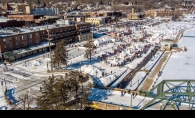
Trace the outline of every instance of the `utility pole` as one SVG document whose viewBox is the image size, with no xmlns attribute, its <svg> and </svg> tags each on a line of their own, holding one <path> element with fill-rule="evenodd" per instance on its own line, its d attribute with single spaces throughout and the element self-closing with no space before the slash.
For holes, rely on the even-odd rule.
<svg viewBox="0 0 195 118">
<path fill-rule="evenodd" d="M 76 111 L 78 107 L 77 104 L 78 104 L 77 101 L 78 96 L 77 91 L 78 90 L 77 85 L 77 77 L 76 76 L 78 75 L 75 75 L 75 77 L 76 83 L 75 81 L 76 87 L 76 100 L 75 109 Z"/>
<path fill-rule="evenodd" d="M 81 111 L 83 107 L 83 82 L 82 85 L 82 91 L 81 104 Z"/>
<path fill-rule="evenodd" d="M 4 92 L 4 94 L 7 90 L 5 78 L 4 79 L 5 87 Z"/>
<path fill-rule="evenodd" d="M 131 92 L 131 97 L 130 106 L 132 109 L 132 94 Z"/>
<path fill-rule="evenodd" d="M 28 107 L 27 110 L 29 110 L 29 98 L 28 93 L 27 91 L 26 100 L 27 98 L 27 103 Z"/>
<path fill-rule="evenodd" d="M 132 80 L 131 79 L 130 84 L 131 82 L 130 87 L 132 87 Z"/>
<path fill-rule="evenodd" d="M 53 71 L 52 64 L 52 59 L 51 50 L 50 39 L 51 41 L 50 35 L 50 31 L 51 30 L 47 29 L 48 33 L 48 37 L 49 45 L 50 56 L 51 62 L 50 63 L 51 67 L 51 71 Z"/>
</svg>

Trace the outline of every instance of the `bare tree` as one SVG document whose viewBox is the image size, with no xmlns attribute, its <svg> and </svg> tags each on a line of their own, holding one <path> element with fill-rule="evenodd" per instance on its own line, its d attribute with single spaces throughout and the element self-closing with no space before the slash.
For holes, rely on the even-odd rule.
<svg viewBox="0 0 195 118">
<path fill-rule="evenodd" d="M 174 12 L 172 18 L 173 21 L 178 20 L 182 14 L 178 11 L 180 10 L 173 9 L 175 10 L 172 12 Z"/>
<path fill-rule="evenodd" d="M 29 95 L 28 91 L 27 93 L 21 94 L 18 98 L 20 102 L 16 103 L 12 105 L 11 104 L 11 109 L 14 110 L 28 110 L 32 109 L 31 105 L 33 104 L 33 101 L 34 103 L 36 99 L 37 98 L 31 95 Z"/>
<path fill-rule="evenodd" d="M 85 52 L 85 57 L 89 59 L 90 59 L 90 63 L 91 62 L 91 58 L 93 53 L 93 51 L 95 48 L 95 46 L 94 46 L 92 38 L 88 35 L 88 40 L 86 44 L 87 48 Z"/>
</svg>

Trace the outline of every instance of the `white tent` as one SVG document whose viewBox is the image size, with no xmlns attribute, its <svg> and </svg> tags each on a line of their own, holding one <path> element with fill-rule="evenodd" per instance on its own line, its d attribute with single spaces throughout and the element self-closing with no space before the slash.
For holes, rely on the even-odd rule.
<svg viewBox="0 0 195 118">
<path fill-rule="evenodd" d="M 102 37 L 104 38 L 101 38 L 97 39 L 93 42 L 96 47 L 99 47 L 105 44 L 112 42 L 112 40 L 108 38 Z"/>
</svg>

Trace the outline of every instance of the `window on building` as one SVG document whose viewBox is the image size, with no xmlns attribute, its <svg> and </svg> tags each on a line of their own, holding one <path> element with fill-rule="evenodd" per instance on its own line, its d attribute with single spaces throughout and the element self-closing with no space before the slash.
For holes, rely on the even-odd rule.
<svg viewBox="0 0 195 118">
<path fill-rule="evenodd" d="M 32 34 L 30 34 L 30 38 L 32 38 Z"/>
<path fill-rule="evenodd" d="M 21 36 L 22 41 L 23 40 L 23 36 Z"/>
<path fill-rule="evenodd" d="M 6 39 L 3 39 L 3 42 L 6 43 Z"/>
<path fill-rule="evenodd" d="M 36 38 L 39 38 L 39 36 L 37 32 L 36 34 Z"/>
<path fill-rule="evenodd" d="M 12 41 L 10 37 L 9 39 L 10 43 Z"/>
<path fill-rule="evenodd" d="M 7 47 L 6 48 L 6 44 L 4 47 L 5 51 Z"/>
<path fill-rule="evenodd" d="M 15 37 L 16 43 L 18 41 L 18 37 Z"/>
<path fill-rule="evenodd" d="M 10 43 L 10 49 L 12 49 L 12 45 Z"/>
<path fill-rule="evenodd" d="M 16 44 L 16 48 L 19 48 L 18 45 L 19 44 Z"/>
</svg>

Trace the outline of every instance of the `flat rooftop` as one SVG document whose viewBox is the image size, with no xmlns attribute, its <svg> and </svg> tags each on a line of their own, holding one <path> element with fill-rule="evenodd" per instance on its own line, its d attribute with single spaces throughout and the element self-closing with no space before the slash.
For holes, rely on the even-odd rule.
<svg viewBox="0 0 195 118">
<path fill-rule="evenodd" d="M 18 35 L 18 31 L 8 30 L 11 29 L 15 29 L 20 30 L 21 35 L 22 34 L 38 31 L 43 30 L 56 28 L 68 26 L 72 26 L 70 25 L 61 25 L 57 24 L 59 25 L 50 25 L 40 26 L 32 27 L 22 28 L 18 27 L 12 28 L 8 28 L 0 29 L 0 38 L 5 37 L 11 36 Z"/>
<path fill-rule="evenodd" d="M 49 47 L 49 43 L 47 42 L 42 42 L 42 43 L 28 47 L 21 49 L 10 51 L 4 53 L 4 55 L 9 56 L 13 56 L 18 54 L 22 54 L 33 51 L 48 47 Z M 54 43 L 50 43 L 51 46 L 56 45 Z"/>
<path fill-rule="evenodd" d="M 22 21 L 23 20 L 13 19 L 9 19 L 4 17 L 0 17 L 0 22 L 5 22 L 14 20 L 18 21 Z"/>
<path fill-rule="evenodd" d="M 0 38 L 5 37 L 11 36 L 18 35 L 18 31 L 20 31 L 21 35 L 22 33 L 26 33 L 33 32 L 31 30 L 19 28 L 3 28 L 5 29 L 0 29 Z"/>
</svg>

